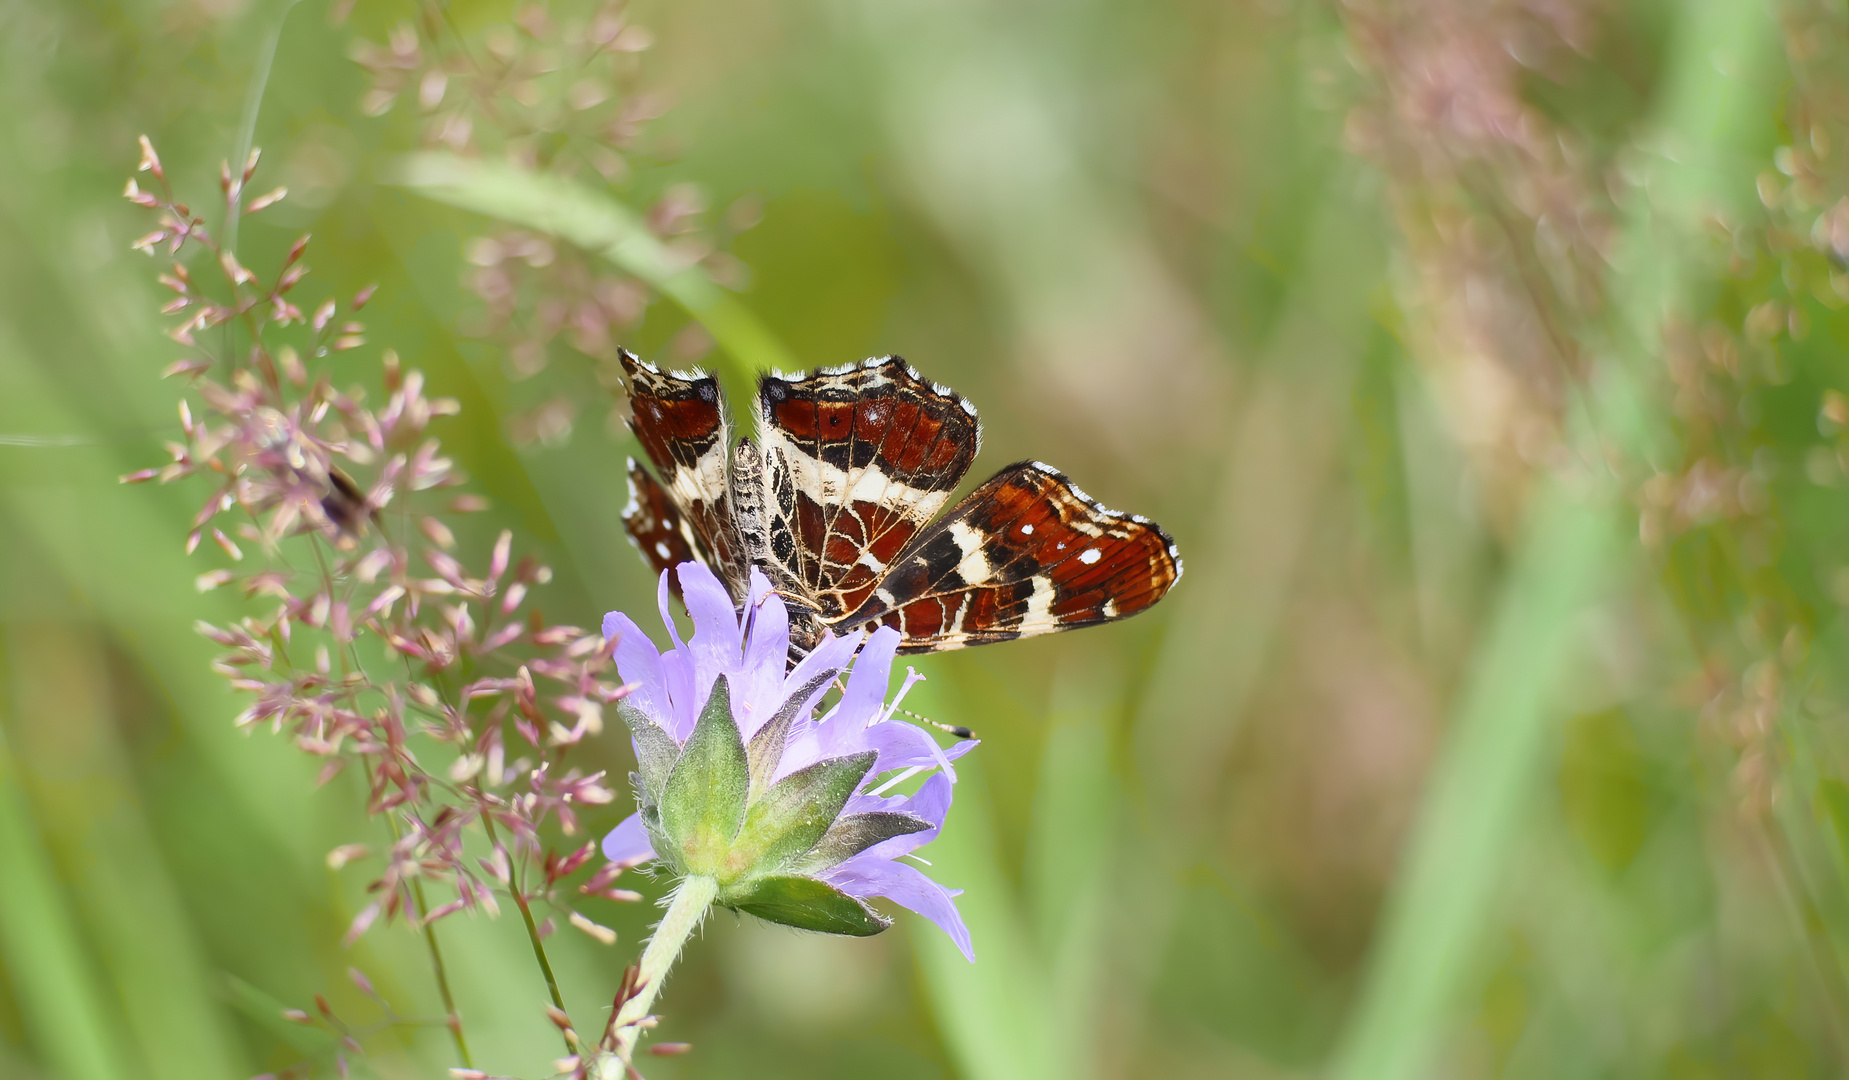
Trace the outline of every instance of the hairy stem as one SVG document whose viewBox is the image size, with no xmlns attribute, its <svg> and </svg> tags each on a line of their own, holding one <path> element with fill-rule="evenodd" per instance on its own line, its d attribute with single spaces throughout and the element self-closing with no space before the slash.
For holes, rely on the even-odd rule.
<svg viewBox="0 0 1849 1080">
<path fill-rule="evenodd" d="M 687 939 L 698 926 L 717 895 L 716 879 L 697 875 L 685 878 L 674 893 L 666 913 L 648 942 L 641 959 L 636 992 L 622 1007 L 615 1021 L 622 1060 L 629 1061 L 641 1029 L 639 1022 L 648 1015 L 661 985 Z"/>
<path fill-rule="evenodd" d="M 425 899 L 421 881 L 413 879 L 412 884 L 419 910 L 423 932 L 431 959 L 436 983 L 445 1012 L 445 1023 L 453 1038 L 462 1065 L 467 1068 L 474 1068 L 463 1031 L 460 1016 L 455 1004 L 447 975 L 446 968 L 433 925 L 421 918 L 429 909 Z"/>
</svg>

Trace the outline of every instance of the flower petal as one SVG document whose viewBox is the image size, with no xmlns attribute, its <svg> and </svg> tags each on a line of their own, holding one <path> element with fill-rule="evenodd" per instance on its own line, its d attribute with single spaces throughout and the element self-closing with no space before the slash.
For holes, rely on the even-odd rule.
<svg viewBox="0 0 1849 1080">
<path fill-rule="evenodd" d="M 762 573 L 754 567 L 750 573 L 750 595 L 743 615 L 748 623 L 742 661 L 732 680 L 737 719 L 747 737 L 779 709 L 786 697 L 784 672 L 789 652 L 789 629 L 788 612 L 782 599 L 774 593 Z"/>
<path fill-rule="evenodd" d="M 703 707 L 705 695 L 719 675 L 735 676 L 739 670 L 742 652 L 742 639 L 738 618 L 732 598 L 713 572 L 702 563 L 688 562 L 680 565 L 678 571 L 684 604 L 694 624 L 694 633 L 685 645 L 693 663 L 694 694 L 702 699 L 697 705 Z M 734 706 L 742 703 L 735 692 Z"/>
<path fill-rule="evenodd" d="M 661 678 L 666 697 L 671 704 L 669 710 L 656 718 L 677 741 L 684 741 L 692 731 L 709 685 L 696 689 L 692 659 L 668 608 L 671 594 L 668 578 L 669 571 L 664 571 L 658 583 L 658 608 L 665 627 L 673 644 L 671 649 L 661 655 Z"/>
<path fill-rule="evenodd" d="M 878 751 L 879 755 L 874 771 L 878 774 L 913 766 L 935 767 L 950 771 L 949 758 L 933 737 L 916 725 L 901 721 L 889 722 L 872 725 L 861 734 L 857 744 Z"/>
<path fill-rule="evenodd" d="M 606 858 L 615 862 L 649 861 L 656 857 L 641 817 L 640 813 L 631 815 L 625 819 L 602 840 L 601 849 Z"/>
<path fill-rule="evenodd" d="M 788 653 L 789 624 L 787 607 L 774 593 L 769 582 L 755 566 L 749 571 L 749 594 L 745 610 L 750 623 L 745 649 L 745 664 L 769 667 L 782 667 L 780 662 Z"/>
<path fill-rule="evenodd" d="M 661 655 L 645 632 L 625 614 L 613 612 L 605 616 L 602 629 L 605 638 L 615 640 L 614 656 L 621 678 L 634 686 L 626 700 L 650 717 L 658 720 L 670 716 L 671 708 L 662 676 Z"/>
<path fill-rule="evenodd" d="M 869 747 L 864 736 L 867 727 L 881 715 L 893 657 L 901 636 L 890 627 L 881 627 L 872 634 L 861 647 L 841 699 L 823 718 L 813 724 L 798 724 L 792 731 L 783 761 L 778 770 L 779 777 L 814 761 L 853 753 Z"/>
<path fill-rule="evenodd" d="M 874 721 L 882 712 L 889 683 L 891 665 L 902 636 L 891 627 L 882 626 L 873 632 L 862 647 L 841 700 L 822 723 L 845 730 L 858 731 Z"/>
<path fill-rule="evenodd" d="M 821 879 L 849 895 L 865 898 L 884 897 L 934 922 L 948 935 L 969 961 L 974 960 L 970 935 L 953 900 L 962 890 L 949 890 L 938 884 L 910 864 L 890 861 L 864 853 L 821 874 Z"/>
<path fill-rule="evenodd" d="M 785 677 L 779 695 L 780 701 L 785 701 L 817 676 L 829 670 L 844 671 L 848 669 L 864 636 L 859 630 L 843 636 L 826 635 Z M 777 774 L 783 775 L 821 759 L 811 738 L 807 744 L 788 743 Z M 814 725 L 806 714 L 798 719 L 793 731 L 813 729 Z"/>
</svg>

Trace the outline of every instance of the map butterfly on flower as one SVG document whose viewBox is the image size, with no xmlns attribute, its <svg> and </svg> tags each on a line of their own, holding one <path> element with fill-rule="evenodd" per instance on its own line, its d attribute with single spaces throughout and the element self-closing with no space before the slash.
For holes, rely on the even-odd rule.
<svg viewBox="0 0 1849 1080">
<path fill-rule="evenodd" d="M 927 381 L 900 357 L 885 357 L 799 376 L 762 375 L 753 406 L 755 437 L 732 442 L 732 427 L 718 381 L 705 373 L 665 372 L 625 351 L 621 356 L 631 396 L 631 426 L 656 472 L 630 459 L 625 528 L 656 573 L 693 559 L 712 567 L 737 599 L 746 595 L 749 570 L 758 566 L 787 602 L 794 645 L 806 651 L 827 632 L 888 625 L 901 633 L 900 653 L 934 652 L 1088 626 L 1136 614 L 1162 598 L 1181 575 L 1182 563 L 1173 540 L 1151 520 L 1106 509 L 1047 464 L 1027 460 L 1002 469 L 934 521 L 973 463 L 981 440 L 976 408 L 953 390 Z"/>
</svg>

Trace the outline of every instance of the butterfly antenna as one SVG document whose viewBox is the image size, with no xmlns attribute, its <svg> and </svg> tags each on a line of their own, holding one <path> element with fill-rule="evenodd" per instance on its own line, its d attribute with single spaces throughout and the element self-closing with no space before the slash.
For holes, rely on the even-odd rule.
<svg viewBox="0 0 1849 1080">
<path fill-rule="evenodd" d="M 900 708 L 895 711 L 915 720 L 951 734 L 960 740 L 969 740 L 977 737 L 973 731 L 967 727 L 944 724 L 907 709 Z"/>
</svg>

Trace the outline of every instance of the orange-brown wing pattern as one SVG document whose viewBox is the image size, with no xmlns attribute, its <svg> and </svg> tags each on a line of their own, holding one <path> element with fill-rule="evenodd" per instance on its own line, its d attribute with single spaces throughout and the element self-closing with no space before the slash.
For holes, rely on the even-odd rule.
<svg viewBox="0 0 1849 1080">
<path fill-rule="evenodd" d="M 629 386 L 631 410 L 630 426 L 660 477 L 639 484 L 640 467 L 631 465 L 632 507 L 640 516 L 633 518 L 625 511 L 624 524 L 653 567 L 661 557 L 684 561 L 684 555 L 659 533 L 670 517 L 663 505 L 677 512 L 672 531 L 684 537 L 689 553 L 703 556 L 729 583 L 742 584 L 745 569 L 730 514 L 728 494 L 730 427 L 717 379 L 702 373 L 665 372 L 625 351 L 620 355 Z M 660 555 L 664 542 L 672 554 Z"/>
<path fill-rule="evenodd" d="M 847 367 L 817 371 L 800 379 L 769 375 L 761 379 L 756 409 L 766 491 L 768 556 L 816 604 L 822 622 L 832 621 L 862 606 L 895 558 L 942 507 L 966 473 L 978 450 L 980 430 L 974 406 L 946 386 L 931 384 L 899 357 L 882 357 Z"/>
<path fill-rule="evenodd" d="M 865 602 L 838 625 L 877 623 L 893 626 L 903 634 L 901 653 L 931 652 L 1060 631 L 1123 618 L 1144 610 L 1163 597 L 1181 575 L 1182 562 L 1173 540 L 1149 519 L 1108 510 L 1043 462 L 1023 462 L 1003 470 L 968 496 L 945 519 L 930 527 L 900 556 Z"/>
</svg>

